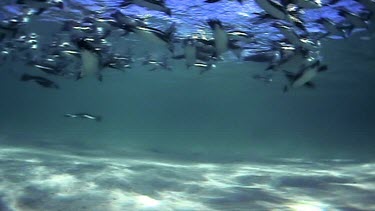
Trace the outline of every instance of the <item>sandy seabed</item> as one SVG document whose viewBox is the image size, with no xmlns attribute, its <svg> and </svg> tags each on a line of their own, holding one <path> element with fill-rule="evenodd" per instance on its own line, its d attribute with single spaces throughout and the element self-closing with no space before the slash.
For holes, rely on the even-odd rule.
<svg viewBox="0 0 375 211">
<path fill-rule="evenodd" d="M 276 161 L 264 162 L 240 162 L 220 163 L 186 162 L 174 160 L 143 158 L 128 156 L 105 156 L 101 153 L 92 152 L 88 153 L 75 153 L 59 150 L 3 146 L 0 150 L 0 211 L 13 211 L 70 210 L 74 211 L 87 210 L 93 211 L 150 210 L 212 211 L 217 210 L 290 210 L 319 211 L 328 210 L 375 210 L 375 163 L 361 162 L 350 160 L 325 160 L 315 161 L 299 159 L 280 159 Z"/>
</svg>

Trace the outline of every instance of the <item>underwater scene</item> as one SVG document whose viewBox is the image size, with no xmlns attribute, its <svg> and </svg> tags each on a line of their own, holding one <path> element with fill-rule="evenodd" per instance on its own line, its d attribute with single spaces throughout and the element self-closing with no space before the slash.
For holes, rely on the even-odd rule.
<svg viewBox="0 0 375 211">
<path fill-rule="evenodd" d="M 291 211 L 375 211 L 375 1 L 369 0 L 85 0 L 0 0 L 0 211 Z"/>
</svg>

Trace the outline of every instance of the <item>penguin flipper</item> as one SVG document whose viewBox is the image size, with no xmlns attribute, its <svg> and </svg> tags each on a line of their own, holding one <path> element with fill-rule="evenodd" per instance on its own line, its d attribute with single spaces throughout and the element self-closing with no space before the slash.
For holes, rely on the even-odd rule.
<svg viewBox="0 0 375 211">
<path fill-rule="evenodd" d="M 290 81 L 293 81 L 295 79 L 296 75 L 296 74 L 293 73 L 285 70 L 282 71 L 285 73 L 285 77 Z"/>
<path fill-rule="evenodd" d="M 182 54 L 182 55 L 173 56 L 172 58 L 175 59 L 179 60 L 180 59 L 184 59 L 185 57 L 186 56 Z"/>
<path fill-rule="evenodd" d="M 325 33 L 320 34 L 322 35 L 317 36 L 316 40 L 319 40 L 325 38 L 331 34 L 329 32 L 325 32 Z"/>
<path fill-rule="evenodd" d="M 126 7 L 132 4 L 133 4 L 132 0 L 124 0 L 120 5 L 120 7 Z"/>
<path fill-rule="evenodd" d="M 40 8 L 40 10 L 39 8 L 35 14 L 36 15 L 40 15 L 47 9 L 45 8 Z"/>
<path fill-rule="evenodd" d="M 323 72 L 328 70 L 328 66 L 327 65 L 323 65 L 318 68 L 318 72 Z"/>
<path fill-rule="evenodd" d="M 271 64 L 264 70 L 266 71 L 271 70 L 276 71 L 277 69 L 276 70 L 276 65 L 275 64 Z"/>
<path fill-rule="evenodd" d="M 169 40 L 171 40 L 173 37 L 174 32 L 175 34 L 176 28 L 176 23 L 172 23 L 169 27 L 165 32 L 166 36 L 168 39 Z"/>
<path fill-rule="evenodd" d="M 310 81 L 310 82 L 305 83 L 304 86 L 311 89 L 315 89 L 316 87 L 314 83 Z"/>
<path fill-rule="evenodd" d="M 112 32 L 112 30 L 106 30 L 100 38 L 101 39 L 106 39 Z"/>
<path fill-rule="evenodd" d="M 20 78 L 21 81 L 27 81 L 31 80 L 31 76 L 27 74 L 23 74 Z"/>
<path fill-rule="evenodd" d="M 77 72 L 75 79 L 76 81 L 82 79 L 83 78 L 81 72 Z"/>
<path fill-rule="evenodd" d="M 288 18 L 295 26 L 305 32 L 307 32 L 307 30 L 304 24 L 303 20 L 302 20 L 299 18 L 295 16 L 291 15 L 289 15 Z"/>
<path fill-rule="evenodd" d="M 234 40 L 229 40 L 228 47 L 236 56 L 239 60 L 241 58 L 241 54 L 243 49 L 240 46 L 236 45 L 236 42 L 238 41 Z"/>
</svg>

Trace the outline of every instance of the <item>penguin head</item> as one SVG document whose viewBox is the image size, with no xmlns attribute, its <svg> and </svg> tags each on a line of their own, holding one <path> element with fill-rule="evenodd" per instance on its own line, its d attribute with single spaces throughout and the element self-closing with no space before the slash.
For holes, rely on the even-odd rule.
<svg viewBox="0 0 375 211">
<path fill-rule="evenodd" d="M 76 38 L 73 38 L 72 40 L 74 44 L 75 42 L 75 46 L 76 45 L 78 49 L 83 50 L 87 50 L 92 52 L 96 51 L 95 47 L 88 41 L 87 40 L 85 37 L 80 37 Z"/>
<path fill-rule="evenodd" d="M 60 9 L 64 9 L 64 4 L 62 0 L 53 0 L 52 2 L 53 6 L 58 7 Z"/>
</svg>

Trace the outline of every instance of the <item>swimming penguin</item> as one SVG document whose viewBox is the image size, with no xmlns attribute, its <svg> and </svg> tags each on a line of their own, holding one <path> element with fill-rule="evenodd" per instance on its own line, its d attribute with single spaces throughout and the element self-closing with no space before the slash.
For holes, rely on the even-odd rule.
<svg viewBox="0 0 375 211">
<path fill-rule="evenodd" d="M 314 88 L 315 86 L 312 82 L 312 81 L 317 75 L 319 73 L 327 70 L 327 66 L 325 65 L 321 65 L 319 59 L 311 64 L 304 67 L 297 73 L 294 73 L 287 71 L 284 70 L 285 75 L 289 81 L 289 85 L 285 86 L 283 91 L 286 92 L 291 88 L 298 88 L 304 86 L 310 88 Z"/>
<path fill-rule="evenodd" d="M 173 23 L 165 32 L 161 31 L 161 30 L 145 26 L 136 26 L 126 25 L 122 28 L 128 31 L 132 32 L 139 36 L 144 38 L 145 39 L 161 45 L 166 45 L 168 49 L 172 52 L 173 52 L 173 37 L 175 30 L 175 24 Z"/>
<path fill-rule="evenodd" d="M 158 60 L 151 58 L 151 55 L 147 55 L 145 58 L 145 59 L 142 64 L 145 65 L 151 65 L 154 67 L 148 71 L 154 71 L 158 69 L 162 69 L 170 71 L 172 71 L 172 69 L 170 65 L 168 63 L 168 57 L 164 57 L 159 60 Z"/>
<path fill-rule="evenodd" d="M 128 5 L 134 4 L 139 6 L 144 7 L 148 9 L 163 12 L 169 16 L 171 16 L 172 15 L 171 10 L 170 8 L 166 7 L 165 1 L 163 0 L 124 0 L 120 6 L 123 7 L 130 6 Z"/>
<path fill-rule="evenodd" d="M 34 62 L 33 62 L 28 63 L 28 64 L 44 72 L 51 75 L 61 75 L 62 73 L 62 68 L 57 65 L 53 65 L 45 64 Z"/>
<path fill-rule="evenodd" d="M 316 21 L 316 22 L 323 25 L 327 32 L 322 36 L 337 35 L 343 38 L 347 38 L 348 36 L 346 30 L 345 32 L 345 28 L 339 27 L 337 24 L 326 18 L 321 18 Z"/>
<path fill-rule="evenodd" d="M 279 70 L 287 68 L 288 69 L 292 67 L 294 68 L 297 65 L 304 63 L 309 57 L 309 53 L 310 51 L 305 49 L 301 47 L 280 46 L 276 46 L 278 47 L 274 47 L 278 50 L 279 54 L 279 59 L 274 61 L 270 63 L 266 70 Z"/>
<path fill-rule="evenodd" d="M 353 0 L 361 4 L 374 15 L 375 11 L 375 2 L 372 0 Z"/>
<path fill-rule="evenodd" d="M 261 50 L 255 52 L 247 53 L 242 56 L 242 60 L 244 61 L 259 62 L 273 62 L 278 59 L 279 56 L 277 51 L 271 50 Z"/>
<path fill-rule="evenodd" d="M 50 88 L 59 89 L 59 86 L 54 82 L 46 78 L 38 76 L 35 76 L 27 74 L 23 74 L 20 79 L 22 81 L 34 81 L 41 86 L 46 88 Z"/>
<path fill-rule="evenodd" d="M 81 62 L 82 64 L 81 69 L 77 76 L 77 80 L 89 75 L 93 75 L 100 81 L 102 81 L 101 68 L 101 57 L 99 51 L 86 40 L 86 38 L 77 38 L 79 39 L 75 41 L 75 43 L 80 52 Z"/>
<path fill-rule="evenodd" d="M 274 18 L 287 21 L 304 31 L 306 31 L 306 29 L 304 25 L 302 20 L 299 19 L 299 18 L 292 15 L 288 12 L 287 7 L 279 3 L 272 0 L 255 0 L 256 3 L 268 14 Z"/>
<path fill-rule="evenodd" d="M 62 0 L 17 0 L 16 3 L 17 4 L 23 5 L 31 8 L 36 10 L 35 15 L 39 15 L 41 14 L 47 9 L 51 7 L 57 7 L 61 9 L 64 9 L 64 4 Z"/>
<path fill-rule="evenodd" d="M 78 118 L 85 119 L 94 120 L 98 122 L 101 122 L 102 121 L 102 117 L 101 116 L 93 115 L 86 113 L 78 113 L 72 114 L 68 113 L 63 115 L 65 116 L 63 117 L 72 118 Z"/>
<path fill-rule="evenodd" d="M 185 58 L 185 63 L 187 68 L 189 68 L 194 65 L 197 59 L 197 53 L 196 40 L 192 39 L 188 39 L 184 41 L 184 54 L 171 57 L 174 59 L 180 59 Z"/>
<path fill-rule="evenodd" d="M 233 40 L 247 42 L 255 42 L 254 37 L 254 35 L 250 33 L 242 31 L 241 31 L 235 30 L 237 31 L 231 31 L 227 32 L 229 40 Z"/>
<path fill-rule="evenodd" d="M 358 14 L 356 14 L 347 10 L 348 9 L 341 8 L 338 13 L 339 15 L 343 17 L 349 22 L 353 25 L 353 27 L 369 29 L 368 21 L 369 16 L 365 17 L 362 17 Z M 350 32 L 349 33 L 350 35 Z"/>
<path fill-rule="evenodd" d="M 281 3 L 285 6 L 289 5 L 287 4 L 292 4 L 296 5 L 300 8 L 307 9 L 317 9 L 322 7 L 323 6 L 320 0 L 282 0 Z"/>
<path fill-rule="evenodd" d="M 15 37 L 18 31 L 18 29 L 16 28 L 10 28 L 2 26 L 0 26 L 0 42 L 6 38 L 7 37 Z"/>
<path fill-rule="evenodd" d="M 0 42 L 5 38 L 14 38 L 17 36 L 19 29 L 20 22 L 19 21 L 15 19 L 10 19 L 12 20 L 4 20 L 0 22 Z"/>
<path fill-rule="evenodd" d="M 279 29 L 286 39 L 296 47 L 301 47 L 308 50 L 318 50 L 320 47 L 320 42 L 316 41 L 313 41 L 307 38 L 302 37 L 300 36 L 290 27 L 278 22 L 276 22 L 272 24 L 272 26 Z"/>
<path fill-rule="evenodd" d="M 209 62 L 197 62 L 192 66 L 196 67 L 200 69 L 200 74 L 202 74 L 216 67 L 215 63 L 214 65 L 211 61 Z"/>
<path fill-rule="evenodd" d="M 213 36 L 214 38 L 216 55 L 214 56 L 218 57 L 219 56 L 226 51 L 227 51 L 229 43 L 228 34 L 224 29 L 220 20 L 215 19 L 211 19 L 207 21 L 208 24 L 211 28 L 213 32 Z"/>
<path fill-rule="evenodd" d="M 143 26 L 147 27 L 145 23 L 139 18 L 135 17 L 132 17 L 124 14 L 119 10 L 117 10 L 109 15 L 113 18 L 117 25 L 116 26 L 126 25 L 135 27 L 138 26 Z"/>
</svg>

